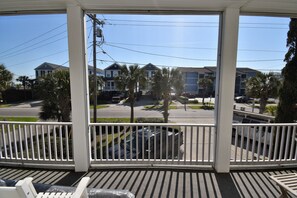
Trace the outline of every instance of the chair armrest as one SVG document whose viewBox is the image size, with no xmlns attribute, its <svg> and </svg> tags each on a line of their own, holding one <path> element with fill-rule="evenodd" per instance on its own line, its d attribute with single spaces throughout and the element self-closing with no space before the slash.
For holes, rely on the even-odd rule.
<svg viewBox="0 0 297 198">
<path fill-rule="evenodd" d="M 83 177 L 79 183 L 74 193 L 73 194 L 73 198 L 84 198 L 88 197 L 87 190 L 87 186 L 89 182 L 90 178 L 91 177 Z"/>
</svg>

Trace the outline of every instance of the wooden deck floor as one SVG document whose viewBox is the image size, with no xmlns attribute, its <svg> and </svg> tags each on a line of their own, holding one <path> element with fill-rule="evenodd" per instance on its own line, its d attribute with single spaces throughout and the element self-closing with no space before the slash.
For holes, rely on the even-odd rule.
<svg viewBox="0 0 297 198">
<path fill-rule="evenodd" d="M 296 172 L 294 169 L 272 171 L 233 171 L 227 174 L 219 174 L 209 171 L 183 171 L 147 169 L 129 170 L 102 170 L 90 171 L 86 173 L 76 173 L 72 171 L 63 171 L 31 169 L 23 169 L 0 167 L 0 178 L 4 179 L 17 180 L 22 179 L 29 176 L 34 178 L 33 182 L 38 183 L 59 185 L 68 186 L 75 186 L 82 176 L 91 176 L 91 181 L 88 187 L 110 189 L 124 189 L 129 190 L 138 197 L 213 197 L 226 197 L 230 198 L 239 197 L 278 197 L 280 192 L 277 186 L 269 179 L 269 175 Z"/>
</svg>

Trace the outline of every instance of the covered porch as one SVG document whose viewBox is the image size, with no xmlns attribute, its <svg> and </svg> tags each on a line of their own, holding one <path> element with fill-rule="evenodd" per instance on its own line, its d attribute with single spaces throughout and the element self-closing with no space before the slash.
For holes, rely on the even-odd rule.
<svg viewBox="0 0 297 198">
<path fill-rule="evenodd" d="M 72 107 L 72 123 L 31 123 L 1 122 L 1 165 L 43 168 L 54 167 L 62 167 L 91 175 L 92 179 L 90 186 L 101 187 L 129 188 L 138 195 L 154 195 L 165 191 L 167 195 L 173 192 L 175 197 L 186 196 L 190 193 L 211 196 L 224 196 L 226 182 L 232 184 L 228 192 L 237 192 L 238 196 L 246 194 L 259 196 L 264 195 L 274 196 L 279 193 L 274 184 L 269 182 L 268 175 L 275 172 L 242 172 L 230 171 L 231 167 L 244 169 L 246 165 L 253 169 L 285 166 L 287 167 L 296 166 L 297 147 L 295 139 L 290 137 L 296 137 L 296 124 L 278 124 L 274 125 L 264 124 L 255 125 L 243 124 L 232 124 L 234 91 L 235 85 L 239 18 L 241 14 L 294 17 L 297 9 L 297 4 L 291 0 L 219 1 L 176 1 L 170 2 L 161 0 L 144 2 L 128 0 L 120 4 L 116 1 L 100 2 L 88 0 L 80 1 L 26 1 L 17 0 L 13 1 L 1 1 L 0 6 L 0 14 L 53 13 L 63 12 L 67 14 L 68 37 Z M 90 123 L 88 102 L 89 94 L 87 78 L 87 68 L 85 24 L 85 16 L 87 12 L 172 14 L 173 13 L 198 14 L 202 12 L 220 13 L 220 27 L 217 70 L 215 116 L 215 125 L 180 124 L 129 124 L 125 125 L 105 123 L 101 124 L 94 124 Z M 139 130 L 143 138 L 147 128 L 154 129 L 166 128 L 160 133 L 160 140 L 155 136 L 147 145 L 141 144 L 136 137 L 136 148 L 132 143 L 132 136 L 126 137 L 126 133 Z M 20 178 L 27 173 L 38 174 L 42 171 L 46 177 L 47 170 L 35 171 L 23 169 L 1 168 L 2 175 L 5 179 Z M 66 179 L 56 180 L 48 180 L 44 177 L 44 182 L 72 185 L 76 182 L 67 183 L 67 175 L 80 175 L 68 170 L 55 173 Z M 178 133 L 177 139 L 178 145 L 183 149 L 177 151 L 177 155 L 169 154 L 176 149 L 173 143 L 175 140 L 169 128 L 178 127 L 182 133 Z M 120 130 L 124 137 L 124 157 L 114 153 L 117 146 L 120 151 L 119 141 L 115 142 L 117 136 Z M 134 156 L 126 154 L 129 149 L 136 153 L 149 151 L 154 147 L 154 152 L 147 155 Z M 213 172 L 194 172 L 205 167 L 225 175 L 219 175 Z M 164 148 L 158 142 L 165 143 L 165 155 L 156 154 L 156 150 Z M 113 170 L 113 165 L 135 168 L 118 171 Z M 98 175 L 102 177 L 109 175 L 110 179 L 105 181 L 95 181 Z M 107 141 L 104 148 L 104 135 L 114 137 L 112 142 Z M 145 170 L 150 166 L 166 168 L 161 170 Z M 177 171 L 172 169 L 191 168 L 193 171 Z M 120 183 L 132 177 L 138 178 L 126 183 Z M 91 171 L 96 168 L 103 169 L 108 168 L 112 170 Z M 123 176 L 122 181 L 116 180 L 117 176 Z M 181 185 L 184 191 L 176 191 Z M 201 180 L 206 186 L 200 188 Z M 126 145 L 130 137 L 130 144 Z M 165 182 L 155 183 L 160 180 Z M 172 149 L 168 150 L 171 145 Z"/>
</svg>

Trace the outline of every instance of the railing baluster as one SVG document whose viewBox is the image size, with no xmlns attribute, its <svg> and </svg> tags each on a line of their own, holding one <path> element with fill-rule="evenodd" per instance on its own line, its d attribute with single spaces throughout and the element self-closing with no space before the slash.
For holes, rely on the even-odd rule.
<svg viewBox="0 0 297 198">
<path fill-rule="evenodd" d="M 27 129 L 27 125 L 24 125 L 25 131 L 25 140 L 26 154 L 26 160 L 30 159 L 29 158 L 29 149 L 28 142 Z"/>
<path fill-rule="evenodd" d="M 151 133 L 151 129 L 148 125 L 147 128 L 147 133 L 149 133 L 145 135 L 148 137 L 147 142 L 148 140 L 147 144 L 148 148 L 147 149 L 148 153 L 147 151 L 148 158 L 148 161 L 150 161 L 151 157 L 151 148 L 150 141 Z"/>
<path fill-rule="evenodd" d="M 115 157 L 114 143 L 114 138 L 115 140 L 114 133 L 114 126 L 110 126 L 112 127 L 112 161 L 114 161 Z"/>
<path fill-rule="evenodd" d="M 268 157 L 268 161 L 271 161 L 272 149 L 275 145 L 273 147 L 273 140 L 274 134 L 273 136 L 275 127 L 273 126 L 271 126 L 270 129 L 270 135 L 269 146 Z"/>
<path fill-rule="evenodd" d="M 259 162 L 260 158 L 261 148 L 261 144 L 262 130 L 262 126 L 259 127 L 258 136 L 258 141 L 257 156 L 257 162 Z"/>
<path fill-rule="evenodd" d="M 106 148 L 105 146 L 106 150 L 106 161 L 108 161 L 109 157 L 109 147 L 108 142 L 109 144 L 108 139 L 108 127 L 106 124 L 105 129 L 105 144 Z"/>
<path fill-rule="evenodd" d="M 162 152 L 163 146 L 163 139 L 162 141 L 163 134 L 162 127 L 161 125 L 159 129 L 160 131 L 160 161 L 162 161 L 163 157 L 163 150 Z"/>
<path fill-rule="evenodd" d="M 8 146 L 9 144 L 9 158 L 12 159 L 13 157 L 12 146 L 11 142 L 12 144 L 11 135 L 10 126 L 8 123 L 7 128 L 8 144 L 9 142 Z"/>
<path fill-rule="evenodd" d="M 253 132 L 252 147 L 252 163 L 254 160 L 255 151 L 256 143 L 256 127 L 253 128 Z"/>
<path fill-rule="evenodd" d="M 267 139 L 268 128 L 269 127 L 265 126 L 264 135 L 264 141 L 263 145 L 264 149 L 263 150 L 263 162 L 266 161 L 266 153 L 267 147 L 266 149 L 267 145 L 266 143 Z"/>
<path fill-rule="evenodd" d="M 60 144 L 60 159 L 58 159 L 62 161 L 64 159 L 63 152 L 63 138 L 62 131 L 62 127 L 60 124 L 59 128 L 59 132 Z"/>
<path fill-rule="evenodd" d="M 178 145 L 181 145 L 181 141 L 180 136 L 181 133 L 178 133 Z M 178 163 L 180 163 L 180 146 L 178 149 Z M 182 127 L 181 126 L 181 128 L 182 128 Z M 184 127 L 183 126 L 183 128 L 184 128 Z"/>
<path fill-rule="evenodd" d="M 103 159 L 103 146 L 102 143 L 103 145 L 102 137 L 103 133 L 102 135 L 102 127 L 101 124 L 99 129 L 100 139 L 100 161 L 104 160 Z"/>
<path fill-rule="evenodd" d="M 249 126 L 248 125 L 247 134 L 246 149 L 246 157 L 245 161 L 248 162 L 249 158 L 249 151 L 250 139 L 250 135 L 251 127 Z"/>
<path fill-rule="evenodd" d="M 175 154 L 174 148 L 175 142 L 175 131 L 173 128 L 172 135 L 172 140 L 171 138 L 172 143 L 171 154 L 172 158 L 172 162 L 174 162 Z"/>
<path fill-rule="evenodd" d="M 137 124 L 136 129 L 136 136 L 135 134 L 136 142 L 136 161 L 138 161 L 139 155 L 139 142 L 138 137 L 139 139 L 139 133 L 138 135 L 139 128 Z"/>
<path fill-rule="evenodd" d="M 43 155 L 42 159 L 45 160 L 46 158 L 46 154 L 45 143 L 45 139 L 44 135 L 45 137 L 44 129 L 44 125 L 41 125 L 41 129 L 42 141 L 42 149 L 43 153 L 42 151 Z"/>
<path fill-rule="evenodd" d="M 52 127 L 49 125 L 47 125 L 47 129 L 48 139 L 48 154 L 50 162 L 52 159 L 52 155 L 51 142 L 51 128 L 55 128 L 53 127 Z"/>
<path fill-rule="evenodd" d="M 17 140 L 16 131 L 15 124 L 13 124 L 12 128 L 13 126 L 13 139 L 14 145 L 15 159 L 18 159 L 18 149 Z"/>
<path fill-rule="evenodd" d="M 287 161 L 289 149 L 289 144 L 290 140 L 289 142 L 291 135 L 291 126 L 288 126 L 287 133 L 286 143 L 284 144 L 286 144 L 285 149 L 285 153 L 284 160 Z"/>
<path fill-rule="evenodd" d="M 127 155 L 126 157 L 127 152 L 126 143 L 126 126 L 124 126 L 124 161 L 126 161 Z"/>
<path fill-rule="evenodd" d="M 4 136 L 4 129 L 3 125 L 5 124 L 1 124 L 1 135 L 2 139 L 1 137 L 0 148 L 0 158 L 3 159 L 6 157 L 4 155 L 3 157 L 3 152 L 5 152 Z M 2 148 L 3 146 L 3 150 Z"/>
<path fill-rule="evenodd" d="M 96 162 L 97 160 L 97 143 L 96 134 L 96 130 L 97 126 L 92 126 L 91 130 L 93 139 L 93 156 L 94 154 L 93 158 Z"/>
<path fill-rule="evenodd" d="M 122 160 L 121 159 L 121 135 L 120 126 L 117 126 L 118 136 L 118 161 Z"/>
<path fill-rule="evenodd" d="M 69 133 L 68 129 L 69 125 L 65 125 L 65 131 L 66 145 L 66 155 L 67 161 L 70 161 L 69 150 Z"/>
<path fill-rule="evenodd" d="M 199 150 L 200 152 L 199 146 L 199 142 L 200 128 L 199 126 L 196 126 L 196 162 L 200 161 L 199 160 Z"/>
<path fill-rule="evenodd" d="M 291 139 L 291 143 L 290 154 L 289 160 L 292 160 L 293 156 L 294 146 L 296 141 L 295 137 L 296 139 L 296 126 L 293 126 L 293 134 Z"/>
<path fill-rule="evenodd" d="M 21 160 L 25 159 L 24 158 L 23 142 L 22 136 L 22 132 L 25 132 L 23 131 L 25 130 L 21 131 L 21 127 L 19 123 L 18 125 L 18 132 L 19 136 L 20 148 Z"/>
<path fill-rule="evenodd" d="M 168 161 L 168 150 L 169 146 L 168 141 L 168 134 L 169 136 L 168 126 L 166 126 L 166 164 Z"/>
<path fill-rule="evenodd" d="M 209 140 L 208 141 L 208 160 L 206 161 L 210 162 L 210 158 L 211 148 L 211 127 L 207 127 L 209 128 L 208 131 Z"/>
<path fill-rule="evenodd" d="M 237 150 L 238 144 L 238 137 L 239 139 L 238 135 L 239 137 L 238 129 L 241 127 L 236 126 L 235 131 L 235 140 L 234 147 L 235 151 L 234 152 L 234 162 L 238 161 L 237 160 L 237 152 L 238 148 Z"/>
<path fill-rule="evenodd" d="M 156 143 L 157 129 L 155 124 L 154 129 L 154 162 L 156 162 L 157 154 L 156 156 L 157 152 L 157 141 Z"/>
<path fill-rule="evenodd" d="M 275 142 L 274 146 L 275 144 L 274 151 L 274 155 L 273 160 L 276 161 L 277 159 L 277 154 L 281 153 L 279 152 L 278 151 L 279 143 L 279 139 L 280 133 L 279 135 L 280 131 L 280 126 L 277 126 L 276 135 Z"/>
<path fill-rule="evenodd" d="M 280 160 L 284 159 L 283 158 L 284 149 L 285 135 L 285 131 L 287 127 L 285 126 L 283 126 L 282 129 L 281 143 L 280 152 L 279 157 L 280 155 Z"/>
<path fill-rule="evenodd" d="M 133 153 L 132 142 L 132 140 L 133 136 L 132 138 L 133 134 L 133 126 L 130 126 L 129 133 L 130 131 L 130 146 L 129 144 L 130 148 L 130 161 L 132 161 Z"/>
<path fill-rule="evenodd" d="M 247 128 L 247 126 L 242 126 L 241 129 L 241 135 L 240 150 L 240 162 L 242 162 L 243 158 L 243 151 L 244 137 L 245 132 Z"/>
<path fill-rule="evenodd" d="M 185 126 L 184 142 L 184 165 L 186 163 L 187 157 L 187 149 L 188 141 L 187 143 L 188 129 L 187 128 L 189 127 Z"/>
<path fill-rule="evenodd" d="M 37 157 L 39 161 L 40 159 L 40 150 L 39 137 L 38 128 L 37 127 L 39 126 L 35 125 L 35 131 L 36 141 L 37 153 Z"/>
<path fill-rule="evenodd" d="M 193 153 L 192 148 L 193 150 L 193 126 L 189 127 L 191 128 L 190 137 L 190 163 L 192 164 Z"/>
<path fill-rule="evenodd" d="M 202 141 L 202 162 L 204 162 L 205 158 L 204 159 L 205 145 L 205 126 L 203 126 L 203 132 L 202 136 L 203 134 Z"/>
<path fill-rule="evenodd" d="M 34 147 L 33 132 L 33 128 L 32 127 L 34 126 L 30 125 L 29 128 L 30 139 L 31 147 L 31 154 L 32 160 L 35 160 L 35 151 Z"/>
<path fill-rule="evenodd" d="M 57 139 L 57 133 L 56 135 L 57 131 L 57 129 L 56 131 L 57 127 L 58 126 L 54 125 L 54 131 L 53 129 L 54 137 L 54 149 L 55 159 L 57 162 L 58 158 L 58 154 Z"/>
</svg>

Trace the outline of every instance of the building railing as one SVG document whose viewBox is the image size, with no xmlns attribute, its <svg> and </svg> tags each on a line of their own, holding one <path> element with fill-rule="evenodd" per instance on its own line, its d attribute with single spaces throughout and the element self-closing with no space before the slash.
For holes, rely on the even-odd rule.
<svg viewBox="0 0 297 198">
<path fill-rule="evenodd" d="M 214 158 L 215 125 L 177 124 L 149 124 L 145 123 L 139 124 L 117 124 L 113 123 L 105 124 L 92 123 L 89 128 L 90 134 L 89 138 L 90 142 L 91 164 L 131 164 L 143 164 L 150 165 L 154 164 L 181 165 L 212 165 Z"/>
<path fill-rule="evenodd" d="M 198 124 L 132 123 L 91 123 L 89 126 L 89 143 L 90 163 L 92 167 L 98 166 L 115 165 L 121 164 L 126 165 L 143 165 L 148 166 L 155 165 L 190 166 L 199 167 L 200 165 L 213 166 L 215 153 L 216 127 L 212 124 L 208 125 Z M 60 165 L 74 167 L 73 152 L 72 123 L 44 122 L 6 122 L 0 121 L 0 164 L 8 163 L 17 165 L 34 164 L 45 165 L 50 164 L 54 167 Z M 231 166 L 244 167 L 247 165 L 258 165 L 262 167 L 268 166 L 291 165 L 297 163 L 297 159 L 296 124 L 233 124 L 230 161 Z"/>
<path fill-rule="evenodd" d="M 231 165 L 252 165 L 256 164 L 261 165 L 265 164 L 274 165 L 297 163 L 297 159 L 296 128 L 297 125 L 295 124 L 233 124 L 233 129 L 231 151 L 232 149 L 231 158 Z"/>
<path fill-rule="evenodd" d="M 11 162 L 24 164 L 25 163 L 30 163 L 49 164 L 47 163 L 56 164 L 73 164 L 72 135 L 71 129 L 72 125 L 71 123 L 29 122 L 0 122 L 0 156 L 1 162 Z"/>
</svg>

